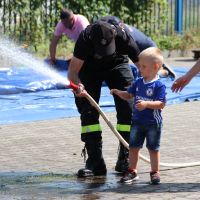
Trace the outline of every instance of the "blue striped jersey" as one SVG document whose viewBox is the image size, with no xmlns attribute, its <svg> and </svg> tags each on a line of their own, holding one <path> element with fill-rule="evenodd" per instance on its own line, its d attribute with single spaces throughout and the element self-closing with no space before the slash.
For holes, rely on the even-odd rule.
<svg viewBox="0 0 200 200">
<path fill-rule="evenodd" d="M 166 102 L 166 87 L 159 79 L 159 77 L 157 77 L 153 80 L 145 83 L 145 82 L 142 76 L 132 83 L 132 84 L 128 89 L 128 93 L 131 93 L 134 97 L 133 110 L 133 114 L 132 118 L 133 122 L 141 123 L 142 124 L 158 124 L 162 123 L 162 120 L 161 109 L 151 109 L 147 108 L 142 111 L 136 110 L 135 106 L 138 100 L 151 101 L 157 101 Z"/>
</svg>

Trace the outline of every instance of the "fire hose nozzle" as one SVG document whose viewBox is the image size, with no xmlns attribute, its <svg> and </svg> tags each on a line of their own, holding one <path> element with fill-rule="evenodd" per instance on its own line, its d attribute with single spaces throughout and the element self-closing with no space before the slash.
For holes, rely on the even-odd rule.
<svg viewBox="0 0 200 200">
<path fill-rule="evenodd" d="M 70 82 L 70 83 L 68 87 L 72 89 L 76 92 L 79 88 L 80 87 L 71 81 Z"/>
</svg>

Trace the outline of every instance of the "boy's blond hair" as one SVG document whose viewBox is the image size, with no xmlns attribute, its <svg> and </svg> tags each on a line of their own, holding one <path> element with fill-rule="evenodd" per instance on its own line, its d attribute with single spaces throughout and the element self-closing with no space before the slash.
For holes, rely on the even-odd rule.
<svg viewBox="0 0 200 200">
<path fill-rule="evenodd" d="M 154 64 L 158 64 L 159 66 L 159 68 L 161 68 L 163 64 L 164 60 L 162 53 L 160 49 L 156 47 L 150 47 L 142 51 L 139 55 L 139 60 L 145 58 L 147 58 L 151 60 Z"/>
</svg>

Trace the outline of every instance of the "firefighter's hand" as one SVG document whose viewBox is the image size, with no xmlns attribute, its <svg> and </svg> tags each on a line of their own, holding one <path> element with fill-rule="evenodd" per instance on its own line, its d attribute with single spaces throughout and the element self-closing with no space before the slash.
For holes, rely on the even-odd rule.
<svg viewBox="0 0 200 200">
<path fill-rule="evenodd" d="M 85 89 L 84 85 L 80 83 L 78 85 L 78 90 L 77 91 L 73 91 L 76 97 L 86 97 L 87 95 L 87 91 Z"/>
</svg>

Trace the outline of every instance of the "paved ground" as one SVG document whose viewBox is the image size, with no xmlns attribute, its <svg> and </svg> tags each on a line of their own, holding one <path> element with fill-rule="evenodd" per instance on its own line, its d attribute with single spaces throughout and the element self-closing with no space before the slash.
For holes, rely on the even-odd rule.
<svg viewBox="0 0 200 200">
<path fill-rule="evenodd" d="M 149 185 L 149 171 L 150 165 L 140 160 L 139 167 L 139 172 L 140 180 L 134 184 L 130 185 L 123 185 L 118 182 L 120 178 L 119 174 L 114 172 L 114 168 L 117 157 L 117 151 L 118 141 L 114 135 L 103 120 L 101 120 L 103 131 L 103 151 L 109 174 L 105 177 L 99 177 L 92 179 L 77 179 L 75 175 L 76 171 L 83 166 L 83 159 L 81 156 L 81 150 L 84 144 L 80 142 L 80 124 L 78 117 L 74 117 L 48 121 L 42 121 L 9 125 L 0 125 L 0 132 L 0 199 L 19 200 L 34 200 L 47 199 L 51 200 L 58 199 L 90 200 L 103 199 L 153 199 L 200 199 L 200 166 L 184 168 L 161 167 L 162 184 L 155 186 Z M 200 116 L 200 101 L 167 106 L 163 111 L 164 119 L 163 135 L 161 147 L 161 162 L 174 163 L 200 162 L 199 134 L 200 126 L 199 120 Z M 107 113 L 108 117 L 113 124 L 115 124 L 115 113 Z M 182 66 L 186 66 L 190 67 L 193 64 L 183 61 Z M 144 149 L 141 154 L 148 156 L 147 151 Z"/>
<path fill-rule="evenodd" d="M 179 67 L 192 67 L 195 63 L 197 60 L 195 60 L 191 57 L 172 57 L 168 58 L 165 58 L 165 62 L 170 66 Z"/>
</svg>

